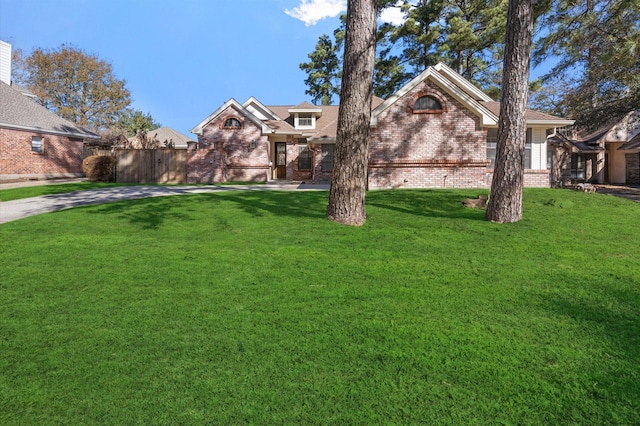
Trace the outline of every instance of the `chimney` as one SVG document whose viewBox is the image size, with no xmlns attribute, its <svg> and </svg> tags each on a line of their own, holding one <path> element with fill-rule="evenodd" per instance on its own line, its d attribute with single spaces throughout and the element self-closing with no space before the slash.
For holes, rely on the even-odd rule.
<svg viewBox="0 0 640 426">
<path fill-rule="evenodd" d="M 8 85 L 11 85 L 11 70 L 12 52 L 12 48 L 11 44 L 5 42 L 0 40 L 0 80 Z"/>
</svg>

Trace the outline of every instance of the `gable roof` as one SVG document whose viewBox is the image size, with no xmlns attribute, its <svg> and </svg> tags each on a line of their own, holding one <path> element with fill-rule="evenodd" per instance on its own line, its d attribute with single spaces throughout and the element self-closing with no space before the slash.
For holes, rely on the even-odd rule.
<svg viewBox="0 0 640 426">
<path fill-rule="evenodd" d="M 527 109 L 525 113 L 525 117 L 527 125 L 535 125 L 557 127 L 563 127 L 572 125 L 575 121 L 558 117 L 531 109 Z M 481 102 L 484 106 L 497 116 L 500 114 L 500 102 L 492 101 Z"/>
<path fill-rule="evenodd" d="M 462 104 L 480 118 L 480 125 L 484 127 L 497 127 L 500 110 L 500 103 L 494 101 L 487 95 L 457 72 L 442 63 L 438 63 L 434 66 L 429 67 L 419 75 L 405 85 L 372 112 L 372 126 L 377 125 L 377 120 L 380 114 L 427 79 L 432 82 Z M 563 127 L 573 124 L 575 120 L 568 120 L 532 110 L 527 110 L 526 115 L 527 125 L 534 126 Z"/>
<path fill-rule="evenodd" d="M 386 110 L 424 81 L 429 80 L 460 102 L 472 112 L 479 117 L 482 126 L 497 126 L 498 117 L 484 106 L 480 101 L 487 101 L 489 98 L 476 88 L 454 71 L 440 63 L 435 66 L 431 66 L 413 79 L 386 100 L 372 111 L 371 125 L 376 127 L 379 115 Z"/>
<path fill-rule="evenodd" d="M 174 147 L 180 149 L 187 149 L 187 142 L 196 142 L 191 138 L 182 134 L 173 129 L 169 127 L 162 127 L 157 129 L 151 130 L 147 132 L 147 137 L 153 137 L 157 139 L 161 142 L 167 141 L 171 141 L 174 143 Z"/>
<path fill-rule="evenodd" d="M 551 144 L 562 144 L 566 146 L 571 148 L 572 152 L 587 153 L 596 153 L 601 152 L 605 150 L 604 148 L 598 145 L 594 145 L 583 141 L 572 140 L 559 133 L 555 133 L 547 138 L 547 141 Z"/>
<path fill-rule="evenodd" d="M 622 118 L 617 121 L 613 121 L 606 124 L 595 130 L 586 132 L 579 132 L 575 138 L 574 142 L 581 142 L 589 144 L 596 145 L 608 142 L 623 142 L 623 144 L 619 149 L 627 150 L 628 149 L 634 149 L 640 140 L 640 111 L 631 111 Z"/>
<path fill-rule="evenodd" d="M 199 135 L 201 135 L 205 126 L 213 120 L 225 112 L 229 108 L 236 110 L 239 114 L 243 115 L 262 129 L 262 134 L 268 134 L 274 131 L 264 122 L 257 117 L 250 111 L 242 105 L 238 103 L 235 99 L 231 98 L 192 129 L 189 132 Z"/>
<path fill-rule="evenodd" d="M 254 97 L 253 96 L 243 103 L 243 107 L 244 107 L 251 112 L 258 118 L 264 120 L 278 120 L 278 116 Z"/>
<path fill-rule="evenodd" d="M 640 150 L 640 133 L 634 137 L 630 140 L 618 148 L 620 150 Z"/>
<path fill-rule="evenodd" d="M 101 137 L 55 114 L 37 103 L 32 99 L 24 95 L 19 91 L 11 87 L 4 82 L 0 82 L 0 127 L 21 130 L 46 133 L 86 139 L 98 139 Z"/>
</svg>

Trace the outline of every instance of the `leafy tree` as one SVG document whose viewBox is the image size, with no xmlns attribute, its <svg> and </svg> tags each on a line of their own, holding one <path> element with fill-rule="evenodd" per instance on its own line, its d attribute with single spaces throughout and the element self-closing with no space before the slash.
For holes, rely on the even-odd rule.
<svg viewBox="0 0 640 426">
<path fill-rule="evenodd" d="M 545 82 L 556 85 L 560 82 L 568 83 L 562 101 L 562 107 L 583 127 L 596 127 L 612 119 L 618 118 L 632 110 L 640 109 L 640 3 L 636 0 L 550 0 L 550 5 L 544 17 L 542 28 L 546 35 L 539 39 L 534 53 L 536 64 L 553 57 L 559 61 L 545 77 Z"/>
<path fill-rule="evenodd" d="M 376 0 L 348 0 L 345 40 L 344 69 L 342 79 L 334 167 L 327 211 L 328 218 L 339 223 L 350 225 L 363 225 L 366 219 L 365 202 L 367 171 L 367 156 L 371 111 L 373 74 L 376 38 Z"/>
<path fill-rule="evenodd" d="M 494 222 L 505 223 L 521 221 L 522 215 L 522 198 L 526 133 L 526 121 L 527 97 L 529 82 L 530 56 L 533 32 L 534 14 L 534 0 L 509 0 L 507 28 L 505 47 L 502 92 L 497 141 L 496 161 L 491 189 L 491 195 L 486 214 L 487 219 Z"/>
<path fill-rule="evenodd" d="M 22 73 L 24 81 L 20 81 L 34 94 L 42 105 L 61 116 L 77 124 L 96 130 L 108 127 L 116 122 L 119 115 L 131 102 L 129 90 L 125 86 L 125 80 L 119 80 L 114 76 L 111 64 L 79 49 L 63 44 L 60 48 L 54 50 L 37 48 L 25 59 Z"/>
<path fill-rule="evenodd" d="M 136 136 L 140 132 L 147 132 L 161 127 L 161 124 L 156 122 L 153 118 L 150 113 L 146 114 L 139 110 L 135 110 L 131 108 L 127 108 L 118 114 L 118 119 L 115 126 L 121 129 L 130 137 Z"/>
</svg>

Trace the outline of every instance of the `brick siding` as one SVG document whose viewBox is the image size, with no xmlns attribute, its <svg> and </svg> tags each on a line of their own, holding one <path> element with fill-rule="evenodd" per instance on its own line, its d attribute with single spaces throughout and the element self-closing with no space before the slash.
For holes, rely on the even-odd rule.
<svg viewBox="0 0 640 426">
<path fill-rule="evenodd" d="M 83 139 L 71 138 L 64 136 L 1 128 L 0 133 L 0 176 L 5 177 L 23 177 L 44 178 L 74 176 L 82 176 L 83 145 Z M 43 137 L 43 153 L 35 153 L 31 151 L 32 137 Z"/>
<path fill-rule="evenodd" d="M 189 183 L 214 183 L 232 181 L 266 181 L 269 177 L 269 150 L 267 137 L 261 135 L 261 129 L 257 124 L 237 113 L 231 107 L 227 114 L 223 114 L 206 125 L 198 139 L 198 150 L 190 149 L 188 157 L 188 170 L 187 179 Z M 237 118 L 241 123 L 241 128 L 224 128 L 224 123 L 229 118 Z"/>
<path fill-rule="evenodd" d="M 480 128 L 479 119 L 469 111 L 459 102 L 430 82 L 426 81 L 417 86 L 409 93 L 397 101 L 379 116 L 377 126 L 371 129 L 369 149 L 369 188 L 470 188 L 487 186 L 486 130 Z M 416 114 L 412 112 L 414 100 L 423 95 L 433 96 L 441 101 L 444 112 L 431 114 Z"/>
<path fill-rule="evenodd" d="M 626 184 L 633 185 L 640 185 L 640 153 L 626 153 L 625 155 L 626 169 L 625 174 L 626 172 L 625 180 Z"/>
</svg>

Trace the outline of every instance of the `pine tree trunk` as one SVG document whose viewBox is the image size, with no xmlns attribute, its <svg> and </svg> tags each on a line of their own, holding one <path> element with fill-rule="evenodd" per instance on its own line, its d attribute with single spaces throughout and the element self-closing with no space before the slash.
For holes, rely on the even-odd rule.
<svg viewBox="0 0 640 426">
<path fill-rule="evenodd" d="M 375 53 L 376 11 L 375 0 L 349 0 L 348 2 L 343 70 L 334 165 L 327 214 L 329 219 L 343 224 L 360 226 L 366 221 L 365 202 L 367 179 L 367 157 L 371 110 L 373 75 Z"/>
<path fill-rule="evenodd" d="M 531 47 L 533 26 L 534 0 L 510 0 L 509 4 L 502 87 L 502 95 L 499 122 L 496 158 L 491 189 L 491 195 L 486 214 L 487 219 L 493 222 L 504 223 L 516 222 L 522 219 L 522 196 L 524 173 L 524 157 L 526 138 L 526 122 L 525 117 L 527 106 Z"/>
</svg>

